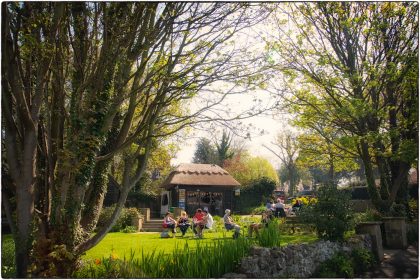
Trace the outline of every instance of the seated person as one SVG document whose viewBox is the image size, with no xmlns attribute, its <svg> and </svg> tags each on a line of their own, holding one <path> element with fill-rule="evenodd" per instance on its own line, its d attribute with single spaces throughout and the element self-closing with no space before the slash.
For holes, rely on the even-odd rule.
<svg viewBox="0 0 420 280">
<path fill-rule="evenodd" d="M 204 213 L 203 213 L 201 208 L 198 208 L 196 211 L 195 215 L 193 217 L 193 231 L 195 235 L 195 237 L 199 237 L 198 233 L 198 229 L 197 231 L 199 225 L 202 224 L 203 216 L 204 218 Z"/>
<path fill-rule="evenodd" d="M 173 237 L 175 237 L 176 231 L 177 222 L 172 218 L 172 214 L 171 212 L 167 212 L 164 218 L 163 225 L 164 228 L 170 228 L 173 234 Z"/>
<path fill-rule="evenodd" d="M 181 214 L 181 216 L 179 217 L 177 222 L 182 234 L 182 238 L 183 237 L 188 229 L 191 225 L 189 222 L 188 216 L 186 212 L 184 211 L 182 211 Z"/>
<path fill-rule="evenodd" d="M 251 237 L 252 237 L 252 232 L 254 231 L 256 234 L 257 236 L 259 233 L 259 229 L 263 228 L 264 226 L 267 227 L 268 227 L 268 223 L 274 218 L 271 210 L 267 210 L 263 212 L 262 215 L 261 223 L 254 223 L 249 226 L 248 236 Z"/>
<path fill-rule="evenodd" d="M 282 218 L 286 217 L 286 214 L 284 210 L 284 205 L 280 198 L 278 198 L 277 203 L 275 205 L 275 216 L 278 217 Z"/>
<path fill-rule="evenodd" d="M 297 198 L 295 202 L 292 206 L 292 210 L 295 212 L 299 210 L 302 206 L 302 202 L 298 199 Z"/>
<path fill-rule="evenodd" d="M 212 229 L 213 223 L 214 225 L 214 220 L 212 216 L 209 212 L 208 209 L 205 208 L 204 211 L 206 223 L 205 225 L 205 229 Z"/>
<path fill-rule="evenodd" d="M 232 217 L 230 216 L 231 212 L 229 209 L 226 209 L 225 212 L 225 214 L 223 218 L 225 227 L 227 230 L 231 230 L 234 229 L 235 231 L 233 237 L 235 240 L 238 236 L 239 238 L 240 230 L 240 226 L 234 223 Z"/>
<path fill-rule="evenodd" d="M 212 215 L 209 213 L 207 208 L 204 208 L 203 212 L 204 214 L 203 219 L 197 223 L 197 227 L 196 227 L 198 234 L 197 232 L 197 237 L 202 238 L 203 236 L 203 230 L 206 229 L 211 229 L 214 222 Z"/>
</svg>

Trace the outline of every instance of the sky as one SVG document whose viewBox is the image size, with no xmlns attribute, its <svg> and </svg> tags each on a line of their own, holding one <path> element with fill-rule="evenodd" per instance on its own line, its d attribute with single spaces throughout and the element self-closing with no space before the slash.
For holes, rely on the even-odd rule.
<svg viewBox="0 0 420 280">
<path fill-rule="evenodd" d="M 263 144 L 270 146 L 273 146 L 269 144 L 273 142 L 276 135 L 285 125 L 279 120 L 275 120 L 270 117 L 261 116 L 257 117 L 252 117 L 247 121 L 255 126 L 264 129 L 266 132 L 266 134 L 259 136 L 255 136 L 251 137 L 251 140 L 247 140 L 245 141 L 247 149 L 252 156 L 260 156 L 265 158 L 272 164 L 275 169 L 279 169 L 281 164 L 279 159 L 269 151 L 263 147 Z M 181 163 L 191 163 L 193 158 L 196 146 L 196 143 L 199 137 L 209 137 L 209 132 L 200 131 L 196 133 L 196 136 L 188 139 L 180 145 L 180 150 L 177 154 L 176 157 L 171 160 L 171 165 L 177 165 Z"/>
</svg>

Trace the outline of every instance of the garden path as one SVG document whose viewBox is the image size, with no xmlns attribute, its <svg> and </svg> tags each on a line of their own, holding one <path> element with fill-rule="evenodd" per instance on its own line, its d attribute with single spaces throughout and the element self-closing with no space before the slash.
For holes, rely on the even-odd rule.
<svg viewBox="0 0 420 280">
<path fill-rule="evenodd" d="M 381 264 L 374 268 L 374 270 L 366 273 L 363 278 L 386 278 L 390 279 L 399 278 L 411 278 L 418 279 L 418 254 L 419 250 L 418 245 L 411 245 L 405 250 L 396 250 L 384 249 L 384 259 Z"/>
</svg>

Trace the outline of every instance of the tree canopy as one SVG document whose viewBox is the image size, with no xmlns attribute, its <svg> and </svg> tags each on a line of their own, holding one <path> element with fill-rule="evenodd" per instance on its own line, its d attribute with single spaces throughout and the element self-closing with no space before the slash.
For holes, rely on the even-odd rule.
<svg viewBox="0 0 420 280">
<path fill-rule="evenodd" d="M 414 3 L 399 3 L 391 2 L 377 3 L 325 2 L 292 4 L 285 8 L 279 7 L 275 21 L 279 27 L 276 39 L 269 43 L 269 50 L 279 54 L 277 60 L 272 61 L 273 68 L 282 72 L 285 78 L 281 85 L 289 90 L 280 92 L 296 117 L 295 124 L 316 133 L 343 155 L 355 154 L 362 159 L 371 198 L 378 209 L 387 212 L 394 202 L 403 199 L 402 193 L 407 185 L 407 177 L 410 166 L 417 160 L 418 148 L 418 5 Z M 380 189 L 376 187 L 373 172 L 374 166 L 378 167 L 381 183 Z M 319 127 L 327 127 L 331 133 L 327 133 Z M 288 29 L 285 25 L 288 21 L 292 27 Z"/>
<path fill-rule="evenodd" d="M 16 220 L 10 219 L 15 239 L 16 249 L 17 277 L 33 276 L 46 277 L 56 276 L 69 277 L 81 254 L 99 242 L 116 221 L 130 191 L 144 174 L 150 154 L 162 139 L 192 124 L 210 120 L 199 116 L 222 102 L 230 91 L 214 92 L 209 100 L 194 110 L 188 109 L 188 101 L 217 81 L 231 81 L 239 85 L 238 79 L 248 78 L 255 73 L 244 71 L 244 64 L 255 62 L 253 58 L 238 60 L 242 50 L 231 44 L 235 34 L 260 20 L 264 10 L 250 10 L 248 5 L 239 3 L 75 2 L 10 2 L 2 4 L 2 88 L 3 154 L 2 163 L 7 192 L 2 192 L 4 201 L 9 201 L 8 193 L 16 198 Z M 121 161 L 121 175 L 118 179 L 121 192 L 115 210 L 107 224 L 93 235 L 106 191 L 110 164 L 117 155 Z M 51 253 L 61 255 L 60 260 L 43 257 Z M 34 227 L 36 235 L 31 234 Z"/>
</svg>

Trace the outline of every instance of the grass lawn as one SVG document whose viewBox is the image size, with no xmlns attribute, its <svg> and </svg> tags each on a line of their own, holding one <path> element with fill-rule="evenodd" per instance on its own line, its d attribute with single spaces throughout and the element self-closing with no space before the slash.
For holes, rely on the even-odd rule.
<svg viewBox="0 0 420 280">
<path fill-rule="evenodd" d="M 183 239 L 181 238 L 179 232 L 176 238 L 171 238 L 161 239 L 159 233 L 109 233 L 97 246 L 86 252 L 82 259 L 91 260 L 100 259 L 103 257 L 108 257 L 112 254 L 121 259 L 125 256 L 128 257 L 133 250 L 136 256 L 143 250 L 146 255 L 154 251 L 159 252 L 171 253 L 176 247 L 183 248 L 187 241 L 190 248 L 196 247 L 199 242 L 202 244 L 211 244 L 220 239 L 232 239 L 232 232 L 206 232 L 203 239 L 194 239 L 190 230 Z M 317 239 L 316 234 L 306 234 L 282 235 L 282 245 L 293 243 L 311 242 Z"/>
</svg>

